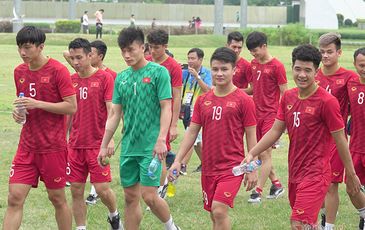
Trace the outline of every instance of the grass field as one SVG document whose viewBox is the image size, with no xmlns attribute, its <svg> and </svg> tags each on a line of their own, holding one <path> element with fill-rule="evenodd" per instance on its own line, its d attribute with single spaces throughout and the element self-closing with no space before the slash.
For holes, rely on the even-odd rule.
<svg viewBox="0 0 365 230">
<path fill-rule="evenodd" d="M 12 102 L 15 98 L 13 76 L 13 68 L 21 63 L 15 43 L 15 36 L 11 34 L 0 34 L 0 48 L 1 52 L 0 73 L 0 144 L 1 148 L 0 157 L 0 215 L 1 223 L 6 209 L 8 188 L 7 184 L 10 165 L 17 146 L 21 126 L 15 123 L 11 118 Z M 274 230 L 289 229 L 289 223 L 290 209 L 286 192 L 284 196 L 274 201 L 264 199 L 261 205 L 249 205 L 247 201 L 249 194 L 242 187 L 235 201 L 235 208 L 230 213 L 233 229 L 241 230 L 260 229 L 270 229 Z M 202 207 L 200 180 L 200 173 L 190 173 L 198 164 L 197 157 L 194 155 L 189 165 L 188 175 L 180 178 L 177 185 L 177 193 L 175 197 L 167 200 L 176 223 L 183 229 L 211 229 L 209 214 Z M 36 229 L 56 229 L 56 225 L 51 204 L 47 198 L 45 187 L 40 183 L 38 189 L 32 189 L 25 204 L 23 220 L 21 229 L 31 230 Z M 225 37 L 201 35 L 203 36 L 189 36 L 171 37 L 169 50 L 174 53 L 176 59 L 180 62 L 186 62 L 186 52 L 193 47 L 202 47 L 206 54 L 204 65 L 208 66 L 210 56 L 216 47 L 223 46 L 225 42 Z M 340 208 L 337 223 L 337 229 L 357 229 L 358 219 L 357 212 L 346 195 L 344 185 L 340 185 Z M 46 43 L 45 54 L 64 62 L 61 55 L 63 50 L 67 49 L 68 42 L 79 35 L 61 35 L 53 34 L 48 36 Z M 287 182 L 287 156 L 288 136 L 282 135 L 282 146 L 277 150 L 273 150 L 273 163 L 279 177 L 285 186 Z M 125 66 L 116 43 L 117 36 L 106 35 L 104 39 L 110 47 L 104 64 L 119 72 L 123 70 Z M 88 229 L 107 229 L 106 215 L 108 210 L 99 202 L 96 206 L 88 207 Z M 293 47 L 269 47 L 271 53 L 284 63 L 287 71 L 290 88 L 294 86 L 290 72 L 290 55 Z M 119 182 L 118 157 L 117 155 L 112 158 L 113 181 L 111 185 L 117 194 L 119 210 L 123 210 L 123 192 Z M 141 229 L 163 229 L 163 225 L 148 211 L 143 211 L 143 218 Z M 358 47 L 344 47 L 341 62 L 342 66 L 353 69 L 352 64 L 352 53 Z M 183 132 L 182 124 L 180 124 L 180 136 L 173 144 L 173 151 L 177 151 Z M 245 49 L 242 54 L 246 59 L 252 59 Z M 266 197 L 270 185 L 268 182 L 263 192 Z M 71 203 L 70 192 L 67 187 L 68 202 Z M 95 38 L 90 35 L 89 39 Z"/>
</svg>

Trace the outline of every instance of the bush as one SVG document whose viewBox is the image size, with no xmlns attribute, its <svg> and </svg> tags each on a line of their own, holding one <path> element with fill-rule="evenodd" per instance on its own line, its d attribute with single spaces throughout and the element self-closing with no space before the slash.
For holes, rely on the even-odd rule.
<svg viewBox="0 0 365 230">
<path fill-rule="evenodd" d="M 0 32 L 2 32 L 11 33 L 13 28 L 13 26 L 11 22 L 12 21 L 7 20 L 4 20 L 0 21 Z"/>
<path fill-rule="evenodd" d="M 24 26 L 33 26 L 41 30 L 46 33 L 52 33 L 52 24 L 48 23 L 24 23 Z"/>
<path fill-rule="evenodd" d="M 350 27 L 354 24 L 353 23 L 351 19 L 347 19 L 344 21 L 344 25 L 348 27 Z"/>
<path fill-rule="evenodd" d="M 79 33 L 81 28 L 80 21 L 78 20 L 57 20 L 55 24 L 55 32 L 58 33 Z"/>
</svg>

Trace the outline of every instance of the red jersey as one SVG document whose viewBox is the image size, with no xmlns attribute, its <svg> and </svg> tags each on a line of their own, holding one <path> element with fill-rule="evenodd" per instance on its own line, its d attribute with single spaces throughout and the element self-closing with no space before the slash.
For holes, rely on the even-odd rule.
<svg viewBox="0 0 365 230">
<path fill-rule="evenodd" d="M 337 70 L 335 74 L 327 76 L 323 74 L 322 70 L 320 69 L 317 74 L 315 78 L 318 85 L 325 89 L 325 90 L 331 94 L 336 97 L 340 105 L 340 111 L 344 121 L 344 124 L 348 123 L 347 122 L 349 106 L 349 102 L 347 88 L 347 84 L 351 77 L 357 77 L 356 73 L 354 72 L 341 67 Z"/>
<path fill-rule="evenodd" d="M 331 172 L 330 162 L 331 152 L 331 145 L 329 144 L 332 139 L 331 132 L 337 131 L 345 128 L 341 117 L 339 104 L 335 97 L 329 94 L 319 86 L 315 93 L 306 99 L 298 99 L 298 87 L 285 92 L 281 100 L 277 115 L 277 119 L 285 122 L 288 132 L 290 141 L 288 161 L 289 167 L 289 183 L 296 183 L 306 179 L 312 180 L 321 178 L 325 176 L 330 180 Z"/>
<path fill-rule="evenodd" d="M 38 70 L 34 71 L 31 71 L 28 64 L 24 63 L 15 68 L 14 73 L 14 77 L 17 96 L 22 91 L 26 97 L 30 97 L 37 100 L 54 103 L 62 102 L 63 98 L 71 96 L 75 94 L 68 69 L 62 64 L 54 59 L 50 58 L 46 64 Z M 64 151 L 66 148 L 66 132 L 65 115 L 52 113 L 46 111 L 41 109 L 28 109 L 27 120 L 22 129 L 19 143 L 19 147 L 25 151 L 30 151 L 38 153 Z"/>
<path fill-rule="evenodd" d="M 116 72 L 107 67 L 104 71 L 108 73 L 112 76 L 114 81 L 115 81 L 117 74 Z"/>
<path fill-rule="evenodd" d="M 244 145 L 243 140 L 245 127 L 256 126 L 255 110 L 255 106 L 251 97 L 237 88 L 235 91 L 224 97 L 215 96 L 213 90 L 199 96 L 195 104 L 192 122 L 202 126 L 202 136 L 203 140 L 202 155 L 202 172 L 206 175 L 232 175 L 232 168 L 240 164 L 244 157 Z"/>
<path fill-rule="evenodd" d="M 350 149 L 351 153 L 365 154 L 365 146 L 363 138 L 365 137 L 365 84 L 360 83 L 358 75 L 355 77 L 350 79 L 348 83 L 348 92 L 350 104 L 350 112 L 352 119 L 351 128 Z"/>
<path fill-rule="evenodd" d="M 255 103 L 256 107 L 256 114 L 258 120 L 265 118 L 270 118 L 274 119 L 276 115 L 278 109 L 280 97 L 280 90 L 279 85 L 285 84 L 287 83 L 286 74 L 284 66 L 280 61 L 274 58 L 266 64 L 261 64 L 255 59 L 252 60 L 251 65 L 251 76 L 253 87 L 253 99 Z"/>
<path fill-rule="evenodd" d="M 246 60 L 244 58 L 240 57 L 238 61 L 236 62 L 235 71 L 233 78 L 233 84 L 237 87 L 243 89 L 247 88 L 249 84 L 251 81 L 251 74 L 250 63 Z"/>
<path fill-rule="evenodd" d="M 104 134 L 107 117 L 107 111 L 106 102 L 111 101 L 113 92 L 113 79 L 111 75 L 100 69 L 98 71 L 88 78 L 80 78 L 77 72 L 71 76 L 73 84 L 77 93 L 77 101 L 78 107 L 77 111 L 72 118 L 72 126 L 69 139 L 69 147 L 76 149 L 91 149 L 100 148 L 101 142 Z"/>
</svg>

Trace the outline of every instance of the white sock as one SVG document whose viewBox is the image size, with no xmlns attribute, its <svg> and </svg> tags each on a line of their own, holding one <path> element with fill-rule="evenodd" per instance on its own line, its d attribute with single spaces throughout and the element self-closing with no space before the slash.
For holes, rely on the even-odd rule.
<svg viewBox="0 0 365 230">
<path fill-rule="evenodd" d="M 334 224 L 331 224 L 326 222 L 325 225 L 325 230 L 333 230 L 334 226 Z"/>
<path fill-rule="evenodd" d="M 90 194 L 93 195 L 95 198 L 97 195 L 97 194 L 94 186 L 92 184 L 90 191 L 89 195 Z"/>
<path fill-rule="evenodd" d="M 365 219 L 365 207 L 364 207 L 360 209 L 358 209 L 360 217 Z"/>
<path fill-rule="evenodd" d="M 86 226 L 78 226 L 77 225 L 76 230 L 86 230 Z"/>
<path fill-rule="evenodd" d="M 116 212 L 109 213 L 109 218 L 111 219 L 119 214 L 118 210 L 114 211 Z"/>
<path fill-rule="evenodd" d="M 171 214 L 169 219 L 165 224 L 164 222 L 165 226 L 165 230 L 177 230 L 177 229 L 174 223 Z"/>
</svg>

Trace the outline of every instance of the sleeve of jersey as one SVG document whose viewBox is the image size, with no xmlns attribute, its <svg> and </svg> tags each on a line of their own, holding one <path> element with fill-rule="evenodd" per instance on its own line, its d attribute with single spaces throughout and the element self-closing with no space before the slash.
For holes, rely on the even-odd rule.
<svg viewBox="0 0 365 230">
<path fill-rule="evenodd" d="M 166 68 L 162 67 L 161 67 L 159 72 L 159 76 L 156 78 L 157 84 L 157 92 L 159 100 L 171 99 L 172 97 L 172 91 L 171 87 L 169 74 Z"/>
<path fill-rule="evenodd" d="M 113 93 L 113 87 L 114 81 L 112 75 L 108 73 L 108 75 L 107 73 L 105 77 L 104 100 L 107 101 L 112 101 Z"/>
<path fill-rule="evenodd" d="M 57 72 L 56 77 L 58 84 L 59 91 L 62 98 L 70 96 L 76 94 L 75 90 L 73 86 L 72 81 L 70 74 L 68 70 L 64 65 L 63 67 L 58 69 Z"/>
<path fill-rule="evenodd" d="M 286 72 L 284 65 L 281 62 L 278 66 L 276 75 L 277 77 L 278 85 L 286 84 L 287 83 Z"/>
<path fill-rule="evenodd" d="M 243 126 L 245 127 L 254 126 L 257 124 L 256 120 L 255 105 L 253 100 L 251 97 L 247 96 L 247 97 L 244 101 L 245 104 L 243 105 L 245 109 L 245 111 L 242 118 L 243 120 Z"/>
<path fill-rule="evenodd" d="M 120 84 L 121 80 L 120 81 L 122 73 L 119 73 L 117 76 L 117 77 L 114 83 L 114 87 L 112 101 L 113 104 L 121 104 L 121 95 L 119 91 Z"/>
<path fill-rule="evenodd" d="M 338 102 L 336 98 L 333 98 L 325 102 L 324 106 L 323 110 L 324 109 L 323 113 L 324 121 L 331 133 L 332 132 L 338 131 L 344 128 L 344 124 L 340 111 L 340 107 Z"/>
<path fill-rule="evenodd" d="M 172 87 L 181 87 L 182 85 L 182 71 L 181 67 L 177 64 L 178 65 L 174 65 L 174 67 L 171 73 L 171 83 Z"/>
<path fill-rule="evenodd" d="M 285 106 L 286 96 L 286 92 L 285 92 L 279 103 L 279 106 L 276 118 L 277 119 L 281 121 L 284 121 L 285 123 Z"/>
<path fill-rule="evenodd" d="M 203 97 L 199 96 L 194 106 L 193 114 L 191 122 L 193 122 L 193 123 L 201 125 L 202 124 L 201 119 L 201 104 L 202 98 Z"/>
</svg>

